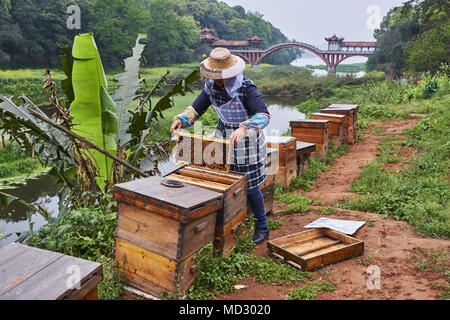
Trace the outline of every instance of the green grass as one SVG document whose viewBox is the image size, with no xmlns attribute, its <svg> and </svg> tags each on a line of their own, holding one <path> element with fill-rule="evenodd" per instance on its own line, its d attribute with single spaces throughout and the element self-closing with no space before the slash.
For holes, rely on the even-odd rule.
<svg viewBox="0 0 450 320">
<path fill-rule="evenodd" d="M 332 207 L 327 207 L 325 208 L 320 208 L 319 211 L 321 215 L 330 215 L 335 214 L 337 213 L 337 209 Z"/>
<path fill-rule="evenodd" d="M 319 293 L 326 292 L 331 292 L 335 290 L 336 286 L 334 283 L 330 283 L 326 281 L 311 281 L 309 284 L 301 288 L 297 288 L 292 290 L 288 295 L 288 300 L 314 300 Z"/>
<path fill-rule="evenodd" d="M 10 178 L 20 176 L 32 174 L 42 170 L 43 169 L 38 159 L 28 156 L 26 152 L 22 151 L 18 145 L 14 143 L 10 143 L 0 148 L 0 179 Z"/>
<path fill-rule="evenodd" d="M 290 214 L 304 214 L 310 211 L 310 200 L 303 196 L 299 194 L 295 194 L 287 193 L 283 191 L 283 187 L 277 186 L 274 195 L 274 199 L 281 202 L 288 204 L 288 207 L 284 210 L 274 213 L 277 216 L 285 215 Z"/>
<path fill-rule="evenodd" d="M 312 273 L 299 270 L 289 265 L 274 259 L 266 257 L 257 257 L 252 255 L 254 245 L 251 239 L 252 233 L 252 223 L 249 223 L 246 230 L 241 229 L 237 234 L 238 244 L 229 256 L 212 256 L 213 246 L 210 244 L 203 248 L 194 258 L 198 264 L 197 277 L 193 285 L 186 293 L 182 292 L 174 296 L 167 296 L 164 298 L 178 298 L 186 294 L 189 299 L 203 300 L 206 299 L 213 299 L 219 294 L 231 293 L 238 281 L 253 277 L 259 282 L 265 284 L 269 283 L 279 285 L 304 282 L 313 277 Z"/>
<path fill-rule="evenodd" d="M 283 221 L 273 219 L 269 218 L 267 218 L 267 219 L 269 230 L 276 230 L 281 228 L 283 224 Z"/>
<path fill-rule="evenodd" d="M 433 287 L 435 287 L 440 290 L 440 298 L 447 301 L 450 297 L 450 250 L 445 250 L 441 252 L 430 250 L 416 249 L 415 253 L 414 253 L 419 262 L 415 265 L 417 270 L 420 272 L 436 272 L 441 274 L 444 278 L 445 284 L 430 285 Z"/>
<path fill-rule="evenodd" d="M 378 157 L 365 167 L 359 179 L 353 183 L 351 190 L 360 194 L 359 198 L 355 200 L 347 200 L 338 206 L 349 209 L 379 213 L 384 217 L 391 216 L 399 220 L 405 220 L 415 226 L 418 233 L 427 236 L 441 238 L 450 238 L 450 210 L 448 206 L 450 191 L 448 184 L 448 170 L 450 162 L 450 144 L 448 140 L 450 133 L 450 119 L 447 108 L 450 104 L 450 94 L 444 93 L 430 99 L 419 101 L 423 109 L 431 111 L 427 116 L 410 129 L 405 131 L 405 138 L 397 135 L 383 137 L 381 142 Z M 407 160 L 402 160 L 400 152 L 400 145 L 414 147 L 416 156 Z M 384 168 L 386 164 L 402 161 L 407 163 L 400 172 L 392 172 Z M 412 110 L 420 104 L 415 103 L 412 107 L 409 103 L 403 108 Z"/>
<path fill-rule="evenodd" d="M 77 210 L 72 210 L 62 219 L 58 223 L 45 225 L 32 235 L 26 244 L 31 246 L 101 263 L 103 264 L 104 279 L 98 288 L 99 299 L 114 300 L 122 298 L 124 278 L 117 267 L 113 255 L 114 238 L 116 223 L 116 210 L 108 210 L 97 207 L 88 207 Z"/>
<path fill-rule="evenodd" d="M 366 68 L 366 64 L 367 63 L 363 62 L 362 63 L 344 64 L 339 64 L 336 69 L 337 72 L 350 73 L 357 73 L 363 71 L 365 72 L 367 70 Z M 328 66 L 324 65 L 314 66 L 307 65 L 309 66 L 307 66 L 309 69 L 328 70 Z"/>
</svg>

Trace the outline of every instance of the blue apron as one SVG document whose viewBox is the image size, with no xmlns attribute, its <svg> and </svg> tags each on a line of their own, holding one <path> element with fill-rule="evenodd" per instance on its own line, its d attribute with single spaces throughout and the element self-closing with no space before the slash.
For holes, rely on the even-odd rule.
<svg viewBox="0 0 450 320">
<path fill-rule="evenodd" d="M 262 131 L 248 130 L 247 135 L 240 143 L 234 146 L 231 159 L 231 170 L 248 174 L 248 189 L 256 188 L 265 181 L 267 173 L 266 163 L 267 153 L 267 146 L 265 136 Z M 240 127 L 241 123 L 247 121 L 249 117 L 245 108 L 240 98 L 239 94 L 224 104 L 220 105 L 213 97 L 215 88 L 209 86 L 205 92 L 209 92 L 210 100 L 215 110 L 219 117 L 219 122 L 216 133 L 216 137 L 228 140 L 232 132 Z"/>
</svg>

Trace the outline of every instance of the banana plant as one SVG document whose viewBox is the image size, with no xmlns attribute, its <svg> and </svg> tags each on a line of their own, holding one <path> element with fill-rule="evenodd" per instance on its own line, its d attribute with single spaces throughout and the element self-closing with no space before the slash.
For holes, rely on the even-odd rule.
<svg viewBox="0 0 450 320">
<path fill-rule="evenodd" d="M 0 129 L 17 141 L 31 154 L 37 155 L 43 164 L 53 168 L 53 172 L 71 188 L 77 188 L 83 191 L 103 191 L 109 180 L 108 188 L 115 183 L 116 170 L 123 172 L 125 168 L 132 173 L 142 176 L 148 175 L 134 166 L 145 160 L 149 150 L 146 140 L 152 122 L 163 116 L 163 111 L 174 105 L 173 96 L 193 91 L 187 86 L 199 79 L 199 70 L 195 70 L 185 79 L 180 81 L 153 106 L 150 98 L 165 87 L 168 73 L 157 82 L 152 90 L 144 96 L 137 93 L 141 90 L 142 81 L 138 75 L 144 46 L 140 42 L 146 35 L 139 35 L 131 57 L 126 59 L 124 72 L 116 76 L 119 87 L 111 97 L 107 91 L 107 83 L 100 57 L 92 33 L 78 35 L 75 39 L 72 53 L 74 60 L 72 69 L 68 48 L 62 47 L 66 54 L 60 57 L 62 64 L 61 68 L 67 75 L 62 87 L 68 102 L 72 101 L 70 110 L 65 110 L 63 100 L 56 97 L 54 84 L 50 78 L 46 80 L 44 87 L 53 87 L 51 100 L 58 109 L 56 120 L 47 116 L 25 96 L 19 97 L 24 103 L 17 106 L 11 98 L 0 96 Z M 130 103 L 140 97 L 136 108 L 130 108 Z M 128 176 L 118 175 L 124 180 Z"/>
<path fill-rule="evenodd" d="M 74 99 L 70 107 L 70 113 L 74 125 L 73 131 L 103 149 L 112 154 L 116 154 L 117 146 L 114 137 L 117 133 L 117 128 L 116 105 L 110 96 L 107 91 L 108 86 L 106 77 L 98 50 L 92 33 L 78 34 L 75 38 L 72 51 L 72 55 L 74 60 L 72 73 L 71 75 L 74 94 Z M 111 176 L 111 171 L 113 160 L 109 158 L 97 151 L 92 150 L 92 158 L 98 170 L 97 183 L 102 191 Z"/>
</svg>

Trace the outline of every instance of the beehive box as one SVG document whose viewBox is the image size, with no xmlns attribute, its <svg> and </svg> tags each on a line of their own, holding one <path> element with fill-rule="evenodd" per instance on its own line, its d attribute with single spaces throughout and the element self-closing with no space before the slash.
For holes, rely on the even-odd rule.
<svg viewBox="0 0 450 320">
<path fill-rule="evenodd" d="M 238 231 L 241 226 L 244 227 L 246 222 L 247 216 L 247 207 L 237 214 L 236 214 L 231 221 L 225 224 L 216 224 L 215 236 L 214 241 L 214 254 L 218 256 L 226 256 L 230 254 L 232 250 L 236 247 L 237 241 Z"/>
<path fill-rule="evenodd" d="M 296 141 L 294 137 L 266 136 L 267 144 L 268 148 L 274 148 L 279 150 L 279 157 L 278 168 L 275 179 L 277 184 L 284 186 L 289 186 L 292 180 L 297 174 L 297 170 L 296 145 Z"/>
<path fill-rule="evenodd" d="M 181 188 L 172 188 L 162 185 L 163 178 L 157 176 L 116 185 L 114 191 L 114 196 L 118 203 L 118 215 L 115 240 L 115 258 L 119 266 L 123 270 L 131 285 L 152 295 L 157 295 L 162 292 L 176 293 L 178 287 L 182 290 L 187 290 L 195 279 L 193 256 L 205 245 L 214 241 L 215 225 L 217 213 L 222 207 L 222 194 L 185 183 Z"/>
<path fill-rule="evenodd" d="M 357 121 L 358 119 L 359 105 L 351 104 L 333 104 L 328 107 L 329 108 L 349 108 L 354 110 L 353 119 L 353 129 L 354 137 L 356 140 L 358 129 L 358 123 Z"/>
<path fill-rule="evenodd" d="M 357 239 L 330 229 L 322 228 L 305 231 L 269 241 L 267 245 L 269 254 L 281 259 L 302 270 L 309 271 L 315 270 L 321 267 L 341 261 L 359 256 L 364 253 L 364 242 Z"/>
<path fill-rule="evenodd" d="M 340 146 L 342 142 L 343 138 L 344 128 L 345 116 L 343 115 L 334 114 L 318 113 L 315 113 L 311 114 L 310 118 L 316 120 L 328 120 L 330 121 L 329 132 L 329 136 L 335 141 L 337 146 Z"/>
<path fill-rule="evenodd" d="M 297 155 L 297 168 L 298 176 L 300 176 L 305 173 L 308 169 L 309 165 L 309 160 L 312 154 L 316 149 L 316 145 L 312 143 L 302 142 L 297 141 L 296 143 Z"/>
<path fill-rule="evenodd" d="M 221 255 L 228 255 L 235 246 L 237 242 L 234 238 L 227 237 L 223 232 L 234 229 L 240 222 L 246 223 L 242 213 L 245 209 L 247 213 L 247 174 L 235 172 L 224 173 L 188 166 L 187 166 L 165 176 L 168 179 L 174 180 L 204 188 L 219 193 L 223 194 L 223 203 L 221 209 L 217 212 L 216 227 L 216 231 L 214 245 L 216 254 Z M 223 238 L 224 241 L 218 240 Z M 237 219 L 238 216 L 242 218 Z"/>
<path fill-rule="evenodd" d="M 279 166 L 279 157 L 280 151 L 276 148 L 267 148 L 267 175 L 270 176 L 276 176 Z"/>
<path fill-rule="evenodd" d="M 40 249 L 16 243 L 12 243 L 0 249 L 0 300 L 98 300 L 97 287 L 103 279 L 103 275 L 102 264 L 65 255 L 55 252 Z M 75 274 L 79 276 L 78 280 L 73 278 Z"/>
<path fill-rule="evenodd" d="M 266 178 L 265 182 L 263 182 L 260 186 L 261 191 L 263 195 L 265 207 L 266 214 L 272 213 L 273 211 L 274 194 L 275 190 L 275 176 L 273 175 L 268 175 Z"/>
<path fill-rule="evenodd" d="M 355 142 L 355 137 L 357 134 L 357 121 L 358 115 L 357 115 L 359 107 L 358 105 L 337 104 L 333 104 L 324 109 L 321 110 L 321 113 L 327 113 L 334 114 L 345 115 L 344 127 L 343 138 L 343 142 L 354 144 Z"/>
<path fill-rule="evenodd" d="M 316 144 L 316 152 L 320 157 L 325 158 L 327 154 L 328 150 L 328 132 L 330 121 L 328 120 L 300 120 L 296 121 L 290 121 L 291 131 L 291 135 L 296 138 L 297 141 L 303 142 L 307 142 Z"/>
</svg>

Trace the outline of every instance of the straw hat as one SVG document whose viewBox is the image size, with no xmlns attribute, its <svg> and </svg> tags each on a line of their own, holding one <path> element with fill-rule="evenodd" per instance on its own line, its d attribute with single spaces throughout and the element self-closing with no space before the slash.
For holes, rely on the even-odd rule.
<svg viewBox="0 0 450 320">
<path fill-rule="evenodd" d="M 211 51 L 209 58 L 203 61 L 200 67 L 200 72 L 205 78 L 217 80 L 220 79 L 227 79 L 232 78 L 242 73 L 245 69 L 246 65 L 243 59 L 237 56 L 232 54 L 228 49 L 224 48 L 216 48 Z"/>
</svg>

